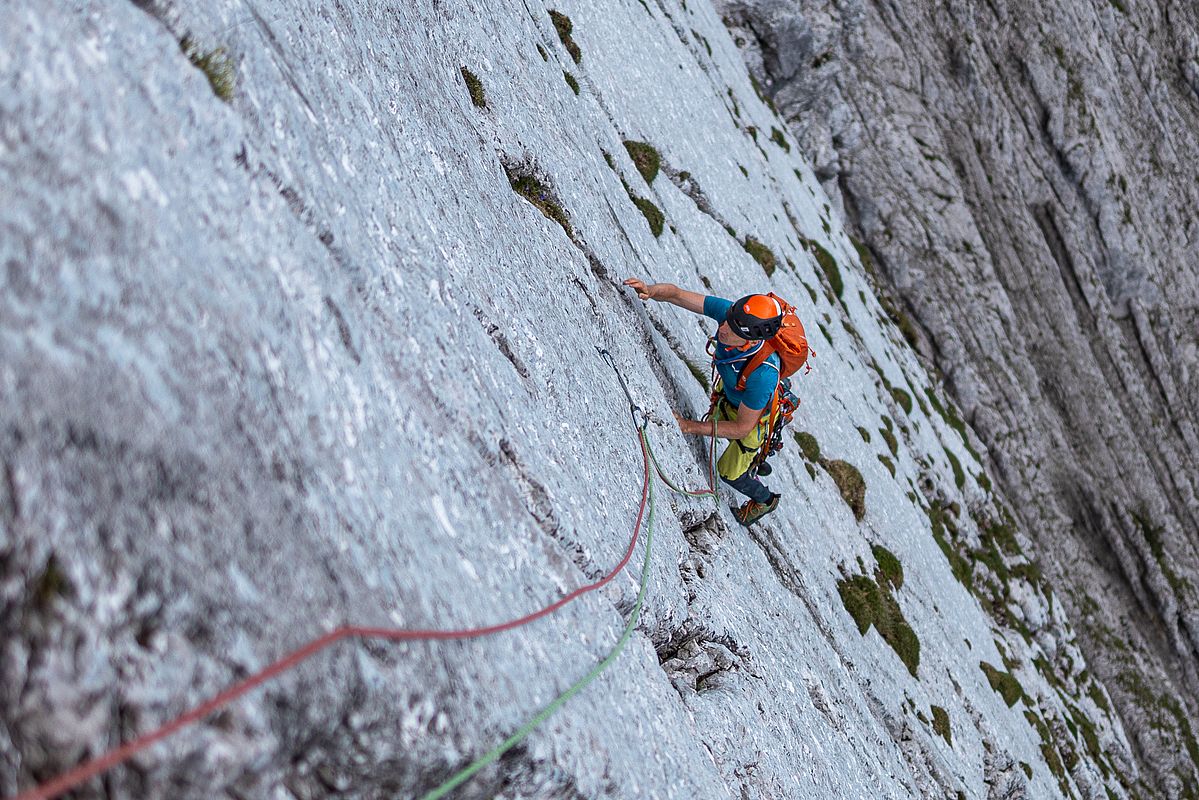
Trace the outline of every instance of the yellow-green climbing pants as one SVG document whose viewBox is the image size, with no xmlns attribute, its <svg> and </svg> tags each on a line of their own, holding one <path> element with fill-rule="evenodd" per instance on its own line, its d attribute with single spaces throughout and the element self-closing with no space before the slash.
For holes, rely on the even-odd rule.
<svg viewBox="0 0 1199 800">
<path fill-rule="evenodd" d="M 724 481 L 737 491 L 761 503 L 769 502 L 772 496 L 771 491 L 755 477 L 747 473 L 758 451 L 764 443 L 767 431 L 769 416 L 767 411 L 747 436 L 739 440 L 730 441 L 717 461 L 717 471 Z M 723 397 L 716 405 L 712 415 L 718 420 L 733 420 L 736 416 L 735 411 Z"/>
</svg>

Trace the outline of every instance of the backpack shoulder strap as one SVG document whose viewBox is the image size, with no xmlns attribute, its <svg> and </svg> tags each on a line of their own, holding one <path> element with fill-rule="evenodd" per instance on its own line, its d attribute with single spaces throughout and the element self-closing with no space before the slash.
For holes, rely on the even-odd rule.
<svg viewBox="0 0 1199 800">
<path fill-rule="evenodd" d="M 770 356 L 775 353 L 775 349 L 772 343 L 768 340 L 762 342 L 760 348 L 744 367 L 741 371 L 736 386 L 736 391 L 744 391 L 748 377 L 753 371 L 767 361 Z"/>
</svg>

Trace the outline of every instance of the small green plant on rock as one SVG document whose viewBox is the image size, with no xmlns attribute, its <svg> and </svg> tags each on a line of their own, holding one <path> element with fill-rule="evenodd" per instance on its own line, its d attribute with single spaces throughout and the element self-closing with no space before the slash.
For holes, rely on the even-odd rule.
<svg viewBox="0 0 1199 800">
<path fill-rule="evenodd" d="M 547 218 L 559 224 L 569 237 L 573 237 L 573 232 L 566 214 L 547 187 L 533 175 L 528 173 L 523 173 L 514 168 L 504 167 L 512 189 L 534 205 Z"/>
<path fill-rule="evenodd" d="M 946 455 L 950 463 L 954 476 L 956 486 L 959 490 L 963 488 L 965 483 L 965 474 L 959 461 L 953 453 L 946 448 L 943 448 Z"/>
<path fill-rule="evenodd" d="M 473 105 L 479 108 L 485 108 L 487 104 L 485 96 L 484 88 L 480 79 L 470 70 L 466 66 L 462 66 L 460 71 L 469 93 Z"/>
<path fill-rule="evenodd" d="M 973 568 L 971 563 L 960 554 L 947 537 L 947 530 L 956 531 L 951 520 L 948 516 L 945 508 L 939 503 L 933 503 L 927 510 L 934 539 L 948 560 L 954 577 L 967 588 L 970 592 L 974 593 Z"/>
<path fill-rule="evenodd" d="M 879 583 L 884 578 L 897 590 L 903 587 L 904 577 L 902 565 L 898 558 L 890 551 L 880 545 L 872 545 L 872 551 L 879 569 L 876 577 L 881 576 Z"/>
<path fill-rule="evenodd" d="M 904 617 L 892 592 L 892 583 L 884 576 L 880 565 L 874 578 L 867 574 L 852 575 L 837 582 L 838 592 L 846 609 L 854 619 L 859 631 L 864 636 L 872 625 L 898 655 L 913 677 L 917 677 L 920 646 L 918 638 Z"/>
<path fill-rule="evenodd" d="M 980 668 L 984 672 L 993 690 L 1000 694 L 1008 707 L 1014 706 L 1025 694 L 1021 684 L 1011 673 L 1001 671 L 983 660 L 980 664 Z"/>
<path fill-rule="evenodd" d="M 761 242 L 752 237 L 747 237 L 743 244 L 743 248 L 761 265 L 767 276 L 771 276 L 776 267 L 776 258 L 771 249 Z"/>
<path fill-rule="evenodd" d="M 1048 725 L 1033 710 L 1026 710 L 1025 716 L 1031 726 L 1036 730 L 1041 740 L 1041 752 L 1051 773 L 1057 778 L 1059 786 L 1063 792 L 1063 796 L 1069 796 L 1065 769 L 1054 745 L 1054 741 Z"/>
<path fill-rule="evenodd" d="M 828 281 L 829 285 L 836 297 L 841 298 L 844 290 L 844 286 L 838 265 L 834 257 L 817 241 L 809 239 L 804 241 L 813 252 L 817 262 Z"/>
<path fill-rule="evenodd" d="M 664 223 L 664 217 L 663 213 L 654 203 L 647 199 L 630 194 L 630 197 L 645 217 L 652 233 L 656 237 L 660 237 L 663 231 Z"/>
<path fill-rule="evenodd" d="M 660 169 L 661 157 L 656 148 L 645 142 L 626 140 L 623 143 L 629 155 L 637 169 L 647 184 L 652 184 Z"/>
<path fill-rule="evenodd" d="M 933 705 L 931 709 L 933 717 L 932 726 L 935 733 L 943 737 L 948 744 L 952 747 L 952 738 L 949 718 L 945 709 L 939 706 Z"/>
<path fill-rule="evenodd" d="M 887 427 L 878 429 L 881 435 L 890 449 L 892 456 L 897 456 L 898 444 L 897 439 L 892 431 Z"/>
<path fill-rule="evenodd" d="M 789 153 L 791 148 L 788 142 L 786 141 L 784 133 L 776 127 L 772 127 L 771 141 L 785 151 Z"/>
<path fill-rule="evenodd" d="M 565 81 L 577 97 L 580 93 L 580 87 L 574 76 L 569 71 L 563 71 Z"/>
<path fill-rule="evenodd" d="M 859 470 L 851 464 L 842 460 L 831 460 L 823 459 L 820 463 L 833 479 L 840 493 L 858 521 L 862 520 L 865 513 L 865 482 Z"/>
<path fill-rule="evenodd" d="M 581 50 L 572 38 L 573 24 L 568 16 L 556 10 L 550 10 L 549 14 L 559 38 L 575 63 L 580 63 L 582 58 Z"/>
<path fill-rule="evenodd" d="M 820 449 L 817 440 L 812 434 L 805 432 L 796 432 L 793 436 L 805 459 L 817 463 L 820 459 Z"/>
<path fill-rule="evenodd" d="M 191 63 L 205 75 L 214 93 L 218 98 L 227 103 L 231 102 L 235 91 L 235 75 L 233 63 L 223 47 L 204 51 L 191 36 L 184 36 L 180 41 L 180 48 Z"/>
</svg>

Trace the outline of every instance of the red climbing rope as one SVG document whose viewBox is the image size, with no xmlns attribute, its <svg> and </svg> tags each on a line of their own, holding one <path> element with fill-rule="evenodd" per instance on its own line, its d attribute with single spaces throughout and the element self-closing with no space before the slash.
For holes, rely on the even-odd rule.
<svg viewBox="0 0 1199 800">
<path fill-rule="evenodd" d="M 629 562 L 635 550 L 649 494 L 650 470 L 649 455 L 642 442 L 644 473 L 641 501 L 631 540 L 624 556 L 615 568 L 603 578 L 575 590 L 542 609 L 519 618 L 488 626 L 458 630 L 412 630 L 344 625 L 310 642 L 164 725 L 17 796 L 11 800 L 50 800 L 126 761 L 141 751 L 215 712 L 261 685 L 343 639 L 355 637 L 384 639 L 393 641 L 465 639 L 486 636 L 526 625 L 552 613 L 578 597 L 602 587 L 615 578 Z"/>
</svg>

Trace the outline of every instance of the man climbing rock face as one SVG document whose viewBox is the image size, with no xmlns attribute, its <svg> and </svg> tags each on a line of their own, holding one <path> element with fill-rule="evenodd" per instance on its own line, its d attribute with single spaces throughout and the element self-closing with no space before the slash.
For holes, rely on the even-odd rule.
<svg viewBox="0 0 1199 800">
<path fill-rule="evenodd" d="M 710 435 L 731 440 L 717 462 L 718 471 L 723 481 L 750 499 L 733 511 L 738 521 L 746 527 L 778 507 L 780 495 L 769 490 L 751 470 L 759 450 L 766 443 L 768 431 L 778 405 L 774 402 L 780 381 L 780 358 L 773 352 L 741 381 L 743 371 L 769 338 L 778 333 L 785 309 L 774 297 L 759 294 L 746 296 L 734 302 L 685 290 L 668 283 L 646 284 L 638 278 L 629 278 L 623 283 L 635 290 L 640 299 L 667 302 L 692 312 L 710 317 L 720 323 L 710 347 L 718 376 L 717 389 L 719 395 L 705 420 L 690 420 L 674 414 L 683 434 Z M 766 475 L 770 469 L 763 463 L 756 471 Z"/>
</svg>

